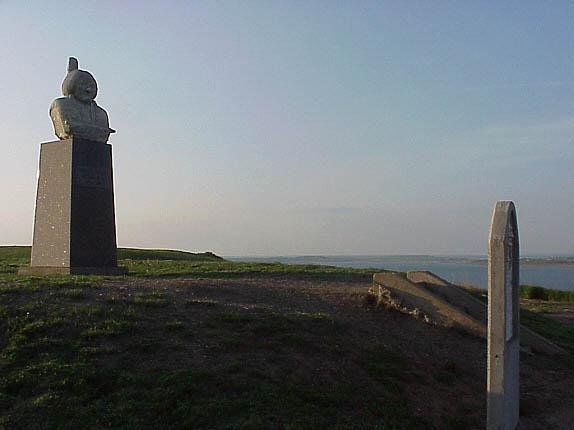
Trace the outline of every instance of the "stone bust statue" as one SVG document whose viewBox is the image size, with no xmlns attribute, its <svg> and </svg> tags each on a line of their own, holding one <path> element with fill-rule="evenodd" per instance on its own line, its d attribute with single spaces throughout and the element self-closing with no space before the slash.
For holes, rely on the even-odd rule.
<svg viewBox="0 0 574 430">
<path fill-rule="evenodd" d="M 50 108 L 50 116 L 53 123 L 56 136 L 61 140 L 76 137 L 102 143 L 107 143 L 110 134 L 116 132 L 109 125 L 108 116 L 105 110 L 98 106 L 94 100 L 97 94 L 97 84 L 93 76 L 89 72 L 78 69 L 78 62 L 76 58 L 70 57 L 68 67 L 67 74 L 62 84 L 63 97 L 54 100 Z"/>
</svg>

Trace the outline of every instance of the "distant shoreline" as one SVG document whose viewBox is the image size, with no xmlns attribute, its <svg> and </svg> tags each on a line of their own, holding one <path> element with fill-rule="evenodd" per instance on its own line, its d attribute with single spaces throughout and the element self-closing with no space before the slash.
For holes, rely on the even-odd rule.
<svg viewBox="0 0 574 430">
<path fill-rule="evenodd" d="M 549 259 L 531 258 L 521 259 L 521 263 L 528 265 L 574 265 L 574 257 L 565 257 L 563 258 L 555 258 Z"/>
<path fill-rule="evenodd" d="M 555 257 L 541 258 L 525 257 L 520 259 L 520 263 L 524 265 L 531 266 L 574 266 L 574 257 Z M 471 260 L 467 260 L 468 263 L 475 264 L 486 264 L 488 259 L 473 259 Z"/>
<path fill-rule="evenodd" d="M 361 261 L 365 262 L 370 260 L 375 261 L 379 264 L 384 262 L 390 265 L 397 263 L 406 264 L 410 261 L 417 260 L 417 264 L 451 263 L 481 265 L 486 265 L 488 260 L 486 256 L 426 255 L 317 255 L 290 255 L 288 256 L 227 256 L 223 257 L 235 261 L 247 261 L 266 262 L 279 261 L 288 264 L 322 264 L 339 265 L 336 263 L 344 263 L 345 267 L 355 267 L 351 265 L 356 261 Z M 528 266 L 574 266 L 574 256 L 523 256 L 520 260 L 521 265 Z"/>
</svg>

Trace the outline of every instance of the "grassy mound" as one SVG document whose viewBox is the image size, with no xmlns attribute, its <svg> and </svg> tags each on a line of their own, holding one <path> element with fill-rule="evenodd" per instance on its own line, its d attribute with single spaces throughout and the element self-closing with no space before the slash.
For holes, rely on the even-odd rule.
<svg viewBox="0 0 574 430">
<path fill-rule="evenodd" d="M 139 286 L 117 283 L 105 286 L 102 281 L 88 277 L 55 277 L 50 280 L 36 278 L 0 283 L 0 360 L 2 371 L 0 379 L 0 428 L 116 429 L 166 429 L 209 428 L 219 429 L 312 428 L 428 428 L 425 419 L 412 416 L 402 382 L 418 378 L 416 369 L 398 352 L 391 350 L 382 339 L 367 343 L 354 336 L 356 329 L 336 315 L 321 311 L 297 312 L 290 310 L 283 312 L 263 307 L 247 308 L 240 303 L 258 292 L 230 281 L 225 285 L 204 280 L 202 284 L 185 285 L 176 280 L 139 280 Z"/>
<path fill-rule="evenodd" d="M 354 287 L 367 289 L 375 269 L 351 269 L 326 266 L 230 262 L 210 253 L 197 254 L 165 250 L 119 249 L 120 266 L 129 267 L 129 277 L 65 276 L 25 277 L 16 275 L 17 267 L 29 263 L 29 247 L 0 247 L 0 428 L 52 428 L 65 429 L 88 428 L 144 429 L 211 428 L 217 429 L 316 428 L 436 429 L 477 428 L 483 426 L 483 367 L 469 365 L 485 351 L 480 341 L 457 332 L 439 331 L 413 319 L 367 307 L 347 307 Z M 554 312 L 555 303 L 545 301 L 542 309 L 532 306 L 521 314 L 524 323 L 574 352 L 574 329 L 543 315 Z M 549 403 L 542 405 L 546 417 Z"/>
<path fill-rule="evenodd" d="M 118 265 L 128 269 L 130 276 L 143 277 L 176 277 L 183 276 L 197 278 L 235 278 L 249 276 L 282 276 L 289 275 L 301 278 L 309 278 L 357 280 L 369 280 L 373 273 L 381 269 L 364 269 L 342 268 L 331 266 L 309 265 L 291 265 L 275 263 L 231 262 L 210 252 L 200 253 L 192 253 L 183 251 L 129 248 L 118 248 Z M 0 279 L 15 279 L 18 267 L 29 264 L 30 256 L 30 247 L 24 246 L 0 246 Z M 45 277 L 46 282 L 55 277 Z"/>
<path fill-rule="evenodd" d="M 194 253 L 183 251 L 156 249 L 120 248 L 118 248 L 118 260 L 162 260 L 185 261 L 220 261 L 224 259 L 210 252 L 198 253 Z M 9 262 L 30 261 L 31 246 L 0 246 L 0 261 Z"/>
<path fill-rule="evenodd" d="M 218 256 L 211 252 L 197 253 L 193 253 L 185 251 L 168 250 L 160 249 L 148 249 L 126 248 L 118 248 L 118 260 L 155 260 L 186 261 L 223 261 L 223 258 Z"/>
</svg>

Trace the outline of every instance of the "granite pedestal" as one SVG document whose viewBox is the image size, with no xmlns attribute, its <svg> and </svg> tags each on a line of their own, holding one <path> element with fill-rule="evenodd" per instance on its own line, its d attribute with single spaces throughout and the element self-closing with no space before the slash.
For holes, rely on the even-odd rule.
<svg viewBox="0 0 574 430">
<path fill-rule="evenodd" d="M 125 269 L 117 268 L 117 254 L 112 167 L 112 149 L 110 144 L 73 137 L 68 139 L 45 143 L 41 145 L 33 240 L 30 267 L 21 268 L 20 274 L 46 274 L 53 273 L 114 275 L 126 273 Z"/>
</svg>

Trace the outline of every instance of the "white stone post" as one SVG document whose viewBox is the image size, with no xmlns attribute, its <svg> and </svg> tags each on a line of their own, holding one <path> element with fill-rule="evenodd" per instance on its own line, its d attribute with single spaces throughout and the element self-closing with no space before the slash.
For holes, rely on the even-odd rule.
<svg viewBox="0 0 574 430">
<path fill-rule="evenodd" d="M 496 203 L 493 213 L 490 230 L 488 250 L 488 312 L 487 389 L 487 430 L 516 430 L 519 418 L 519 238 L 515 205 L 510 201 L 500 201 Z"/>
</svg>

